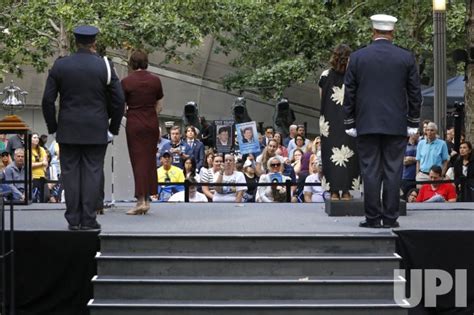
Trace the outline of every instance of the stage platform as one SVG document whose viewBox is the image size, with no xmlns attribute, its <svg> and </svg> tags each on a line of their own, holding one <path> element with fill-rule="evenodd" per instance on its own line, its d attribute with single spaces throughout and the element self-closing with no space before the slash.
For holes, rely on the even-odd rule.
<svg viewBox="0 0 474 315">
<path fill-rule="evenodd" d="M 153 203 L 150 211 L 147 215 L 133 216 L 125 215 L 126 211 L 135 204 L 129 203 L 117 203 L 110 208 L 105 209 L 105 215 L 98 216 L 98 220 L 102 225 L 102 233 L 222 233 L 226 234 L 269 233 L 377 233 L 385 232 L 389 233 L 390 229 L 373 229 L 359 228 L 358 223 L 364 217 L 328 217 L 324 210 L 324 204 L 256 203 L 236 204 L 224 203 Z M 401 227 L 395 230 L 461 230 L 474 231 L 474 203 L 439 203 L 435 204 L 407 204 L 407 216 L 399 217 Z M 67 230 L 67 224 L 64 218 L 65 204 L 33 204 L 28 206 L 15 206 L 15 230 L 22 231 L 56 231 Z M 8 214 L 6 222 L 8 227 Z"/>
<path fill-rule="evenodd" d="M 149 215 L 129 216 L 125 214 L 134 203 L 118 203 L 105 210 L 105 214 L 97 217 L 102 226 L 101 235 L 127 234 L 127 237 L 156 235 L 219 236 L 292 237 L 300 235 L 307 237 L 335 234 L 341 237 L 361 237 L 366 238 L 391 237 L 396 239 L 396 251 L 402 258 L 400 267 L 406 269 L 441 269 L 453 274 L 455 269 L 469 269 L 467 284 L 468 307 L 461 310 L 453 307 L 454 296 L 453 292 L 445 296 L 435 310 L 426 310 L 422 308 L 410 309 L 409 315 L 430 314 L 429 311 L 440 314 L 474 314 L 474 252 L 471 247 L 474 240 L 474 203 L 416 204 L 407 204 L 407 215 L 399 218 L 401 227 L 396 229 L 373 229 L 359 228 L 358 224 L 364 217 L 330 217 L 325 213 L 324 204 L 257 203 L 241 204 L 153 203 Z M 17 315 L 43 314 L 54 315 L 88 315 L 87 302 L 94 296 L 91 280 L 97 273 L 96 253 L 101 251 L 100 231 L 68 231 L 64 216 L 65 204 L 34 204 L 27 206 L 15 206 L 15 262 Z M 10 212 L 5 212 L 7 228 Z"/>
</svg>

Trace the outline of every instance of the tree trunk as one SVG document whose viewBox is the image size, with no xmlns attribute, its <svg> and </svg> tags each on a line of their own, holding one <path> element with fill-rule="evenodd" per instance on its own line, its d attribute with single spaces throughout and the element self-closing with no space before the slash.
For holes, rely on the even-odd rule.
<svg viewBox="0 0 474 315">
<path fill-rule="evenodd" d="M 465 97 L 466 101 L 466 117 L 465 124 L 466 136 L 466 140 L 474 141 L 474 64 L 467 64 L 467 77 Z M 466 0 L 467 10 L 467 33 L 468 45 L 467 50 L 470 55 L 470 61 L 473 58 L 471 49 L 474 48 L 474 1 Z"/>
</svg>

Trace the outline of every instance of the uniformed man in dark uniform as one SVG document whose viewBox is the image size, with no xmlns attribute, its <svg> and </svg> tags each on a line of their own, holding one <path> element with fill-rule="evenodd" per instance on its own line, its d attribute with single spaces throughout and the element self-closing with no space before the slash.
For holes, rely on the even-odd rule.
<svg viewBox="0 0 474 315">
<path fill-rule="evenodd" d="M 422 101 L 418 70 L 414 56 L 410 51 L 396 46 L 392 43 L 394 26 L 397 21 L 396 17 L 380 14 L 371 17 L 373 28 L 373 43 L 352 53 L 345 76 L 345 83 L 344 108 L 346 116 L 344 121 L 346 133 L 357 138 L 357 144 L 364 186 L 364 202 L 366 218 L 359 226 L 373 228 L 386 227 L 384 228 L 398 227 L 399 206 L 400 198 L 399 193 L 404 154 L 407 142 L 407 136 L 416 133 L 420 120 L 420 108 Z M 383 184 L 382 202 L 379 195 Z"/>
<path fill-rule="evenodd" d="M 100 225 L 96 220 L 96 212 L 97 202 L 100 197 L 102 175 L 107 144 L 113 136 L 118 134 L 124 110 L 124 96 L 119 80 L 114 71 L 111 63 L 96 54 L 96 36 L 99 31 L 95 26 L 79 26 L 73 30 L 76 41 L 77 52 L 69 56 L 56 60 L 48 76 L 42 102 L 43 114 L 50 134 L 56 133 L 56 139 L 60 146 L 62 179 L 65 191 L 67 209 L 65 215 L 70 230 L 81 230 L 100 229 Z M 59 92 L 60 97 L 58 118 L 56 119 L 55 101 Z"/>
</svg>

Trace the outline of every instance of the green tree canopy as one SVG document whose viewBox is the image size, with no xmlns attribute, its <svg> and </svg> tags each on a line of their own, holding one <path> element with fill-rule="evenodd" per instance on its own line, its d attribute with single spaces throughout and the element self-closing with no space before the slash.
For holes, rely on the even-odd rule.
<svg viewBox="0 0 474 315">
<path fill-rule="evenodd" d="M 114 50 L 144 48 L 149 51 L 163 51 L 166 56 L 165 62 L 191 61 L 195 51 L 201 44 L 204 36 L 213 35 L 219 43 L 218 53 L 236 52 L 237 57 L 231 62 L 236 71 L 222 79 L 227 89 L 254 90 L 268 97 L 279 97 L 290 84 L 306 81 L 326 65 L 333 47 L 340 43 L 345 43 L 355 49 L 370 42 L 371 33 L 370 16 L 377 13 L 393 14 L 397 19 L 395 43 L 414 51 L 422 67 L 424 77 L 432 78 L 432 15 L 431 0 L 307 0 L 293 1 L 213 0 L 171 0 L 167 1 L 97 0 L 37 0 L 27 1 L 11 0 L 5 1 L 0 16 L 0 71 L 21 74 L 21 65 L 33 65 L 37 71 L 44 71 L 47 65 L 47 58 L 57 54 L 64 55 L 69 52 L 71 45 L 70 33 L 74 26 L 81 24 L 92 24 L 101 28 L 100 45 Z M 466 39 L 464 21 L 466 9 L 465 1 L 453 0 L 448 7 L 447 15 L 448 53 L 454 49 L 464 47 Z M 181 46 L 191 47 L 191 53 L 182 53 Z M 455 72 L 455 65 L 449 64 L 450 73 Z"/>
</svg>

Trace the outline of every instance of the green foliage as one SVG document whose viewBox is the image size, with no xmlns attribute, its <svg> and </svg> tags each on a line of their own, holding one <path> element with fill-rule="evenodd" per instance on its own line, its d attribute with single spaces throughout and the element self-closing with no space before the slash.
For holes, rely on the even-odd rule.
<svg viewBox="0 0 474 315">
<path fill-rule="evenodd" d="M 281 96 L 285 88 L 296 82 L 300 82 L 313 78 L 315 73 L 327 64 L 332 48 L 341 43 L 346 43 L 354 49 L 371 42 L 371 26 L 369 18 L 372 14 L 382 13 L 394 15 L 399 19 L 396 28 L 395 43 L 413 51 L 421 64 L 422 76 L 429 81 L 432 76 L 432 14 L 431 1 L 423 0 L 390 1 L 384 0 L 359 1 L 327 0 L 325 1 L 282 1 L 238 2 L 228 3 L 228 10 L 233 12 L 227 25 L 231 25 L 231 31 L 215 35 L 225 51 L 237 50 L 241 54 L 232 62 L 239 70 L 224 78 L 224 84 L 227 88 L 244 89 L 254 89 L 269 97 Z M 452 1 L 447 12 L 447 21 L 448 56 L 453 49 L 465 47 L 465 31 L 464 20 L 466 9 L 464 0 Z M 456 71 L 456 67 L 448 57 L 448 67 L 453 76 Z"/>
<path fill-rule="evenodd" d="M 346 43 L 354 49 L 371 42 L 370 15 L 378 13 L 392 14 L 398 18 L 395 43 L 413 51 L 424 69 L 423 76 L 432 78 L 432 16 L 431 1 L 425 0 L 204 0 L 171 0 L 149 1 L 123 0 L 34 0 L 28 1 L 2 0 L 3 7 L 0 13 L 0 71 L 21 74 L 21 65 L 33 65 L 37 71 L 45 71 L 47 57 L 66 54 L 72 48 L 70 34 L 74 26 L 81 24 L 97 25 L 101 30 L 99 41 L 100 46 L 112 49 L 127 49 L 142 48 L 150 51 L 161 51 L 166 53 L 165 62 L 180 62 L 192 59 L 203 38 L 208 35 L 213 35 L 219 44 L 215 52 L 227 54 L 235 50 L 237 56 L 231 64 L 238 70 L 222 79 L 224 86 L 229 89 L 252 89 L 268 97 L 279 97 L 290 84 L 311 80 L 322 67 L 326 67 L 332 48 L 341 43 Z M 453 49 L 466 47 L 465 22 L 466 9 L 464 0 L 452 0 L 447 12 L 448 56 Z M 448 68 L 451 74 L 455 74 L 456 68 L 448 57 Z"/>
<path fill-rule="evenodd" d="M 185 59 L 190 60 L 192 55 L 179 54 L 178 47 L 185 45 L 192 48 L 199 47 L 204 36 L 208 34 L 211 27 L 217 23 L 206 17 L 205 13 L 216 9 L 217 5 L 213 2 L 175 1 L 141 1 L 123 0 L 119 1 L 65 0 L 35 0 L 31 1 L 9 1 L 0 15 L 0 40 L 2 47 L 0 54 L 0 70 L 4 72 L 11 72 L 21 75 L 21 65 L 31 65 L 38 71 L 44 71 L 47 65 L 46 59 L 57 54 L 65 56 L 73 46 L 70 34 L 75 26 L 82 24 L 89 24 L 98 26 L 101 31 L 98 46 L 114 49 L 131 49 L 140 48 L 152 51 L 163 50 L 166 54 L 166 61 L 180 62 Z"/>
</svg>

